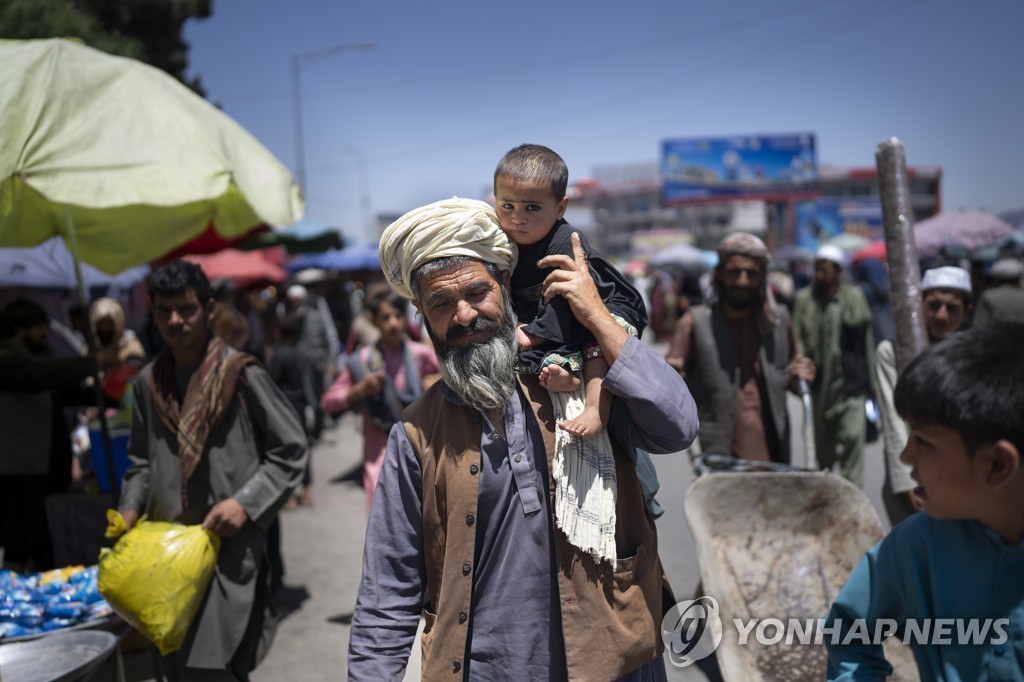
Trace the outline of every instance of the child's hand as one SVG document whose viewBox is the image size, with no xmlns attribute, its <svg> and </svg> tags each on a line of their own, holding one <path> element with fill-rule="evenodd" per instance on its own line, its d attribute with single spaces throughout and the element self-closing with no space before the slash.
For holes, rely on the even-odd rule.
<svg viewBox="0 0 1024 682">
<path fill-rule="evenodd" d="M 356 386 L 359 400 L 366 396 L 376 394 L 383 390 L 385 382 L 384 369 L 367 374 L 368 375 Z"/>
<path fill-rule="evenodd" d="M 520 350 L 527 350 L 531 348 L 533 344 L 532 340 L 528 334 L 523 330 L 527 323 L 519 323 L 516 329 L 516 340 Z"/>
</svg>

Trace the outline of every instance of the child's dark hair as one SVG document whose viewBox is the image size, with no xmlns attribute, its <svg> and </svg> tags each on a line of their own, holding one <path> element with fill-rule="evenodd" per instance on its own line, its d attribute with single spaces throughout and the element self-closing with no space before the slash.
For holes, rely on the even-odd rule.
<svg viewBox="0 0 1024 682">
<path fill-rule="evenodd" d="M 540 181 L 549 183 L 556 201 L 559 202 L 565 197 L 568 183 L 568 170 L 564 161 L 557 153 L 545 146 L 534 144 L 522 144 L 507 152 L 498 163 L 494 175 L 495 188 L 500 175 L 518 181 Z"/>
<path fill-rule="evenodd" d="M 288 313 L 276 319 L 276 327 L 282 340 L 290 342 L 298 340 L 301 334 L 303 319 L 298 313 Z"/>
<path fill-rule="evenodd" d="M 366 305 L 375 319 L 383 303 L 388 304 L 395 308 L 401 315 L 407 315 L 408 300 L 388 288 L 377 291 L 366 298 Z"/>
<path fill-rule="evenodd" d="M 910 364 L 899 379 L 894 396 L 895 409 L 903 419 L 918 425 L 940 425 L 956 431 L 960 436 L 968 452 L 972 453 L 982 446 L 1000 439 L 1007 439 L 1024 454 L 1024 325 L 1001 323 L 981 327 L 954 334 L 928 348 Z"/>
<path fill-rule="evenodd" d="M 168 263 L 153 271 L 149 276 L 147 282 L 147 292 L 152 302 L 156 295 L 167 297 L 173 297 L 183 294 L 189 289 L 194 289 L 199 304 L 205 304 L 212 296 L 212 288 L 210 282 L 200 266 L 186 261 L 176 260 Z"/>
</svg>

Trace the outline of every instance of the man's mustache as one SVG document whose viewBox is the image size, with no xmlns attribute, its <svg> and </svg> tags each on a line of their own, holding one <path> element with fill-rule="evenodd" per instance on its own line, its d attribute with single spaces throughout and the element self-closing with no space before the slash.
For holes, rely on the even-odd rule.
<svg viewBox="0 0 1024 682">
<path fill-rule="evenodd" d="M 446 343 L 450 345 L 453 342 L 471 333 L 484 332 L 496 332 L 500 330 L 500 325 L 495 321 L 485 317 L 479 314 L 468 326 L 454 325 L 448 331 L 446 335 Z"/>
</svg>

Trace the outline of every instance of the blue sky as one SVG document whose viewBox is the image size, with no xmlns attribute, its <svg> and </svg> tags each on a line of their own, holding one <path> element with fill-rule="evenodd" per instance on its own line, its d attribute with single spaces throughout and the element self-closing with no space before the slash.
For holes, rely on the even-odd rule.
<svg viewBox="0 0 1024 682">
<path fill-rule="evenodd" d="M 342 44 L 375 43 L 373 50 L 346 50 L 302 62 L 307 213 L 358 236 L 364 223 L 361 199 L 368 194 L 372 212 L 399 212 L 451 195 L 483 197 L 495 165 L 504 152 L 523 141 L 547 144 L 566 158 L 572 180 L 592 175 L 596 166 L 658 161 L 663 138 L 815 132 L 819 164 L 873 166 L 875 145 L 893 134 L 905 143 L 908 163 L 943 166 L 944 209 L 969 208 L 999 212 L 1024 206 L 1024 97 L 1020 29 L 1024 24 L 1022 0 L 720 0 L 716 2 L 635 0 L 629 3 L 518 0 L 499 3 L 473 1 L 215 0 L 211 19 L 187 22 L 183 35 L 190 46 L 190 74 L 200 74 L 209 96 L 294 170 L 295 151 L 290 80 L 291 57 Z"/>
</svg>

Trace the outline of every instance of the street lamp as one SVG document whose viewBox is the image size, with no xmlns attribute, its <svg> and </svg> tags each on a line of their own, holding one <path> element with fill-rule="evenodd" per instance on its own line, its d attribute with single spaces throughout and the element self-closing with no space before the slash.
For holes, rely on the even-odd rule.
<svg viewBox="0 0 1024 682">
<path fill-rule="evenodd" d="M 360 192 L 360 216 L 362 223 L 362 234 L 364 239 L 371 235 L 370 213 L 370 200 L 367 169 L 367 158 L 364 151 L 346 143 L 341 146 L 342 150 L 351 153 L 355 156 L 357 168 L 359 174 Z"/>
<path fill-rule="evenodd" d="M 293 122 L 295 142 L 296 168 L 296 179 L 306 194 L 305 161 L 302 116 L 300 71 L 303 63 L 308 64 L 335 53 L 352 50 L 371 50 L 376 47 L 376 43 L 344 43 L 333 46 L 307 52 L 291 54 L 291 85 L 293 105 Z"/>
</svg>

